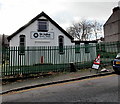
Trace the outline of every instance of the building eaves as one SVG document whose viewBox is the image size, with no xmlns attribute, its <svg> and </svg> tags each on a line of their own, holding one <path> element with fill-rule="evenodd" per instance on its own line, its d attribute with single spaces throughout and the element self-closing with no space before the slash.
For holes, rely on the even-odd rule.
<svg viewBox="0 0 120 104">
<path fill-rule="evenodd" d="M 73 38 L 72 36 L 71 36 L 62 28 L 53 20 L 46 14 L 46 13 L 42 12 L 40 14 L 35 17 L 26 24 L 20 28 L 15 32 L 11 35 L 7 37 L 8 41 L 9 41 L 15 36 L 26 28 L 30 25 L 35 21 L 41 17 L 43 16 L 47 19 L 54 25 L 63 33 L 69 38 L 70 38 L 72 42 Z"/>
</svg>

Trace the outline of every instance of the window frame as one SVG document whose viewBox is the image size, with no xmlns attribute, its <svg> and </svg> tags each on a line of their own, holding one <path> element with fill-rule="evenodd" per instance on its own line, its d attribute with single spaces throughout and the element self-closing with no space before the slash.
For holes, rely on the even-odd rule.
<svg viewBox="0 0 120 104">
<path fill-rule="evenodd" d="M 26 39 L 25 35 L 20 35 L 19 38 L 19 55 L 25 55 L 25 47 Z M 24 41 L 21 42 L 21 41 L 22 37 Z"/>
<path fill-rule="evenodd" d="M 49 24 L 48 20 L 44 19 L 38 19 L 37 24 L 37 31 L 40 32 L 48 32 L 49 28 Z M 46 28 L 47 29 L 40 28 L 41 26 L 45 26 Z M 45 24 L 39 24 L 41 23 L 47 23 Z"/>
<path fill-rule="evenodd" d="M 64 36 L 60 35 L 58 38 L 59 46 L 59 54 L 64 54 Z M 60 39 L 62 39 L 62 42 L 60 42 Z"/>
</svg>

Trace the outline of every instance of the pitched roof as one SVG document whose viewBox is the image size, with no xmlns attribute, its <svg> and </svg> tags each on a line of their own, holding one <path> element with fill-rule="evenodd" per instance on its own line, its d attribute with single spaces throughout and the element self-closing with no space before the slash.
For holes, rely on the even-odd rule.
<svg viewBox="0 0 120 104">
<path fill-rule="evenodd" d="M 113 12 L 106 22 L 105 22 L 104 26 L 108 25 L 109 24 L 120 20 L 120 7 L 115 7 L 114 9 L 113 7 Z"/>
<path fill-rule="evenodd" d="M 73 37 L 71 36 L 63 29 L 53 20 L 52 20 L 46 13 L 42 12 L 39 14 L 31 20 L 26 24 L 20 28 L 15 32 L 11 35 L 7 37 L 9 38 L 7 38 L 9 42 L 15 35 L 16 35 L 27 27 L 31 24 L 38 19 L 43 16 L 46 18 L 54 25 L 62 32 L 69 38 L 72 40 L 73 40 Z"/>
</svg>

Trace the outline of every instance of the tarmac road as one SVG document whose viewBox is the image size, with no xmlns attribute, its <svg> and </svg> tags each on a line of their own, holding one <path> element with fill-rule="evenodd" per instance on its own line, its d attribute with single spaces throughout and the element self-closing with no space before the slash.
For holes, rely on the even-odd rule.
<svg viewBox="0 0 120 104">
<path fill-rule="evenodd" d="M 2 95 L 2 101 L 5 102 L 118 102 L 118 101 L 120 97 L 118 89 L 120 87 L 118 82 L 120 81 L 119 75 L 113 74 L 111 75 L 110 75 L 99 77 L 91 78 L 77 81 L 73 81 L 65 83 L 56 84 L 47 86 L 39 87 L 26 90 L 10 93 Z"/>
</svg>

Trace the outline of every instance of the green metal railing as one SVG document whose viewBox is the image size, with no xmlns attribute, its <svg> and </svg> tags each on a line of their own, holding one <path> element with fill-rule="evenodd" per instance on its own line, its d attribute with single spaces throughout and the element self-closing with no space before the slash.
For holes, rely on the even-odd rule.
<svg viewBox="0 0 120 104">
<path fill-rule="evenodd" d="M 101 57 L 102 64 L 110 64 L 111 62 L 118 52 L 120 52 L 120 42 L 114 42 L 112 43 L 104 43 L 84 45 L 70 46 L 64 46 L 62 49 L 62 53 L 60 53 L 61 49 L 60 50 L 58 46 L 54 46 L 28 47 L 23 47 L 25 48 L 19 47 L 14 47 L 2 48 L 2 66 L 1 73 L 2 71 L 2 76 L 12 75 L 13 76 L 19 74 L 42 73 L 41 72 L 61 71 L 70 71 L 70 63 L 73 63 L 77 69 L 79 69 L 88 68 L 92 66 L 93 62 L 98 53 L 99 55 L 100 53 Z M 86 50 L 87 48 L 87 52 Z"/>
<path fill-rule="evenodd" d="M 97 54 L 100 54 L 101 56 L 101 60 L 102 64 L 111 64 L 111 61 L 116 57 L 117 53 L 120 53 L 120 41 L 116 42 L 108 42 L 100 43 L 96 45 Z"/>
</svg>

